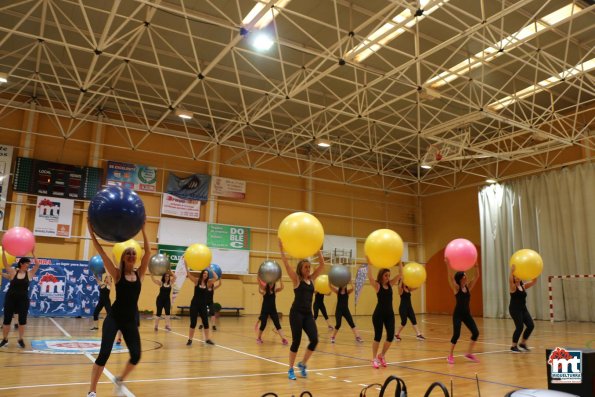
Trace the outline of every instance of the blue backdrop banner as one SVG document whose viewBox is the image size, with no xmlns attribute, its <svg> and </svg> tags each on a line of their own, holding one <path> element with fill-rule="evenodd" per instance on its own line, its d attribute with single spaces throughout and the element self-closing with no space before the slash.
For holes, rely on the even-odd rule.
<svg viewBox="0 0 595 397">
<path fill-rule="evenodd" d="M 211 175 L 198 174 L 194 174 L 186 178 L 180 178 L 173 174 L 169 173 L 166 190 L 166 192 L 180 198 L 204 201 L 208 200 L 208 195 Z"/>
<path fill-rule="evenodd" d="M 29 315 L 34 316 L 84 317 L 91 316 L 99 298 L 99 287 L 92 273 L 89 268 L 88 261 L 78 261 L 58 259 L 38 258 L 41 263 L 40 267 L 34 279 L 30 281 L 29 290 L 30 304 Z M 0 313 L 4 313 L 4 300 L 10 282 L 3 277 L 0 292 Z"/>
</svg>

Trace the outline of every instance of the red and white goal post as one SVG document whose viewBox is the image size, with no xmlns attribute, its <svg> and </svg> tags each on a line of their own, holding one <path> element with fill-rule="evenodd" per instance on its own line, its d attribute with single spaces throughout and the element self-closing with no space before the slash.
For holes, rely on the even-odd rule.
<svg viewBox="0 0 595 397">
<path fill-rule="evenodd" d="M 548 293 L 550 313 L 550 321 L 554 323 L 554 307 L 553 294 L 553 290 L 552 279 L 566 279 L 589 278 L 595 278 L 595 274 L 590 274 L 588 275 L 552 275 L 548 276 Z"/>
</svg>

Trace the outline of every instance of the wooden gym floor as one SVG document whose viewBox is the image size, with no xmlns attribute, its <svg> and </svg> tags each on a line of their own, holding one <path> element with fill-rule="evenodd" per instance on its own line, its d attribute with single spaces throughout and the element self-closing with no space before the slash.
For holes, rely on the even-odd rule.
<svg viewBox="0 0 595 397">
<path fill-rule="evenodd" d="M 223 317 L 212 338 L 218 344 L 211 347 L 200 342 L 201 332 L 197 329 L 195 343 L 187 348 L 188 316 L 172 320 L 172 332 L 153 331 L 153 320 L 141 319 L 142 360 L 126 383 L 128 396 L 176 396 L 195 395 L 222 396 L 259 396 L 271 390 L 281 396 L 298 396 L 306 389 L 316 396 L 357 396 L 364 385 L 383 382 L 386 377 L 393 374 L 403 378 L 407 384 L 410 396 L 422 396 L 431 382 L 440 381 L 449 387 L 452 379 L 455 396 L 478 396 L 476 375 L 482 396 L 504 396 L 506 392 L 519 388 L 547 388 L 546 375 L 545 348 L 560 346 L 593 348 L 595 344 L 595 323 L 554 323 L 538 321 L 529 345 L 534 348 L 530 353 L 516 354 L 508 352 L 514 323 L 510 320 L 476 318 L 481 334 L 476 348 L 481 363 L 471 363 L 463 357 L 470 335 L 465 328 L 455 351 L 456 363 L 450 366 L 446 361 L 451 333 L 451 316 L 419 315 L 418 320 L 427 341 L 417 341 L 410 325 L 405 328 L 402 342 L 394 342 L 387 355 L 388 368 L 375 369 L 370 366 L 372 331 L 371 317 L 358 315 L 355 319 L 365 343 L 357 344 L 345 324 L 339 333 L 336 344 L 330 344 L 330 334 L 322 318 L 318 319 L 320 343 L 309 364 L 308 378 L 290 382 L 287 377 L 288 346 L 282 346 L 279 337 L 270 330 L 272 325 L 269 321 L 262 346 L 255 343 L 254 324 L 257 316 Z M 19 396 L 86 396 L 93 357 L 89 354 L 44 354 L 31 352 L 31 340 L 48 339 L 65 339 L 82 340 L 100 337 L 100 331 L 90 331 L 91 320 L 66 318 L 31 318 L 25 335 L 26 349 L 19 349 L 16 343 L 16 331 L 11 330 L 8 346 L 0 349 L 0 395 L 4 397 Z M 113 395 L 113 375 L 119 374 L 128 358 L 127 352 L 111 355 L 98 387 L 98 397 Z M 287 336 L 290 332 L 286 315 L 281 322 Z M 298 356 L 299 360 L 307 343 L 304 335 Z M 367 394 L 377 396 L 377 390 Z"/>
</svg>

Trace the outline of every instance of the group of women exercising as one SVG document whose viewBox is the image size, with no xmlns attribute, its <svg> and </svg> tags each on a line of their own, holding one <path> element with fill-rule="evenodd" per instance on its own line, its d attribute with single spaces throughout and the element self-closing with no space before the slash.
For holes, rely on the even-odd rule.
<svg viewBox="0 0 595 397">
<path fill-rule="evenodd" d="M 88 397 L 96 397 L 96 386 L 112 350 L 117 333 L 121 332 L 130 354 L 130 358 L 121 375 L 116 378 L 116 386 L 122 389 L 122 382 L 138 363 L 141 356 L 141 344 L 139 330 L 138 301 L 144 276 L 147 270 L 151 252 L 144 225 L 142 229 L 144 252 L 139 267 L 135 269 L 137 252 L 132 248 L 127 248 L 123 253 L 117 267 L 98 242 L 90 222 L 88 225 L 95 248 L 103 260 L 107 275 L 100 283 L 100 299 L 94 314 L 94 324 L 92 329 L 97 329 L 98 314 L 105 306 L 107 314 L 102 327 L 101 347 L 92 369 Z M 303 378 L 307 376 L 307 364 L 318 343 L 318 333 L 315 320 L 319 309 L 332 330 L 330 341 L 334 343 L 343 318 L 348 322 L 357 343 L 363 342 L 349 310 L 348 297 L 353 291 L 353 285 L 338 288 L 332 287 L 332 292 L 337 293 L 336 323 L 334 327 L 330 325 L 322 297 L 315 302 L 313 312 L 314 280 L 323 272 L 325 262 L 322 253 L 318 251 L 318 266 L 312 271 L 311 263 L 305 259 L 300 260 L 295 269 L 289 265 L 281 240 L 279 246 L 283 263 L 294 290 L 294 298 L 289 315 L 289 320 L 292 337 L 290 349 L 288 379 L 296 380 L 295 366 Z M 367 270 L 368 278 L 377 295 L 377 302 L 372 318 L 374 333 L 371 364 L 375 368 L 387 365 L 386 354 L 394 339 L 401 341 L 400 333 L 409 319 L 412 323 L 418 340 L 425 340 L 418 328 L 411 302 L 411 289 L 403 283 L 402 263 L 398 263 L 398 275 L 391 278 L 390 269 L 380 269 L 375 278 L 369 266 Z M 19 347 L 26 347 L 23 338 L 27 320 L 29 283 L 40 266 L 33 252 L 34 266 L 29 270 L 30 259 L 25 257 L 19 259 L 16 269 L 10 265 L 3 250 L 2 259 L 6 272 L 2 276 L 10 280 L 4 307 L 3 336 L 0 347 L 7 345 L 12 316 L 18 313 Z M 448 266 L 448 278 L 456 300 L 453 316 L 453 334 L 447 362 L 454 365 L 454 349 L 460 335 L 461 325 L 465 324 L 471 333 L 471 341 L 465 357 L 471 361 L 479 362 L 472 349 L 480 334 L 470 312 L 470 292 L 479 280 L 479 268 L 476 263 L 473 279 L 469 280 L 465 272 L 452 272 Z M 205 343 L 214 345 L 209 334 L 209 315 L 213 315 L 213 291 L 221 285 L 216 272 L 205 269 L 195 276 L 186 267 L 188 278 L 195 286 L 190 309 L 190 326 L 187 346 L 192 344 L 197 320 L 200 315 Z M 509 312 L 515 323 L 511 351 L 516 353 L 529 349 L 526 344 L 534 325 L 526 306 L 526 290 L 536 284 L 536 278 L 525 284 L 513 275 L 514 267 L 509 277 L 510 299 Z M 270 317 L 283 345 L 290 344 L 283 334 L 276 307 L 276 295 L 284 289 L 283 283 L 266 283 L 259 279 L 259 292 L 263 297 L 261 313 L 256 326 L 258 344 L 263 343 L 262 334 Z M 168 272 L 158 280 L 151 276 L 160 289 L 156 302 L 157 312 L 154 327 L 157 331 L 161 314 L 165 310 L 166 330 L 171 330 L 170 317 L 171 304 L 170 293 L 176 277 Z M 401 298 L 399 309 L 402 324 L 395 334 L 395 314 L 393 308 L 393 289 L 395 285 Z M 307 334 L 309 342 L 301 362 L 295 363 L 303 332 Z M 112 305 L 109 301 L 109 290 L 113 281 L 116 289 L 116 299 Z M 387 335 L 380 350 L 383 328 Z"/>
</svg>

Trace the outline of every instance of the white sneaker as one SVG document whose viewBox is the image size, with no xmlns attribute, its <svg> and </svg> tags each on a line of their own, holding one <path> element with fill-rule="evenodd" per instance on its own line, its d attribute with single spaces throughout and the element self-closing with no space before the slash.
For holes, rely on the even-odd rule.
<svg viewBox="0 0 595 397">
<path fill-rule="evenodd" d="M 120 377 L 116 377 L 115 380 L 114 394 L 120 397 L 125 396 L 124 389 L 123 381 Z"/>
<path fill-rule="evenodd" d="M 95 397 L 97 396 L 96 392 L 88 392 L 87 397 Z"/>
</svg>

